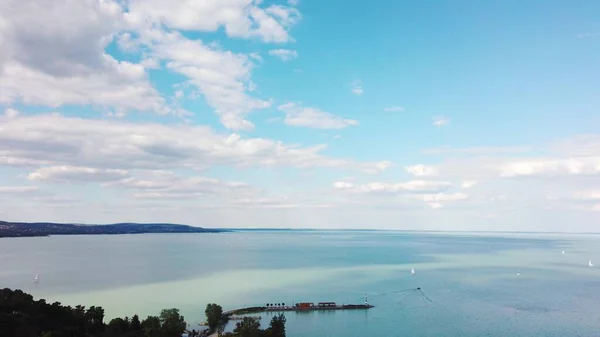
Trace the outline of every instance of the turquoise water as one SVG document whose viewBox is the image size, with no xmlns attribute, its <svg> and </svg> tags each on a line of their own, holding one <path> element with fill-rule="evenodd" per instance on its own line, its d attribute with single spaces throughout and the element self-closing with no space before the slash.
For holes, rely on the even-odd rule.
<svg viewBox="0 0 600 337">
<path fill-rule="evenodd" d="M 117 236 L 59 236 L 43 238 L 0 239 L 0 287 L 20 288 L 36 296 L 69 304 L 102 305 L 108 317 L 156 314 L 161 308 L 178 307 L 191 325 L 204 321 L 203 312 L 207 302 L 221 303 L 226 309 L 271 302 L 332 301 L 347 303 L 362 303 L 365 292 L 376 307 L 367 311 L 340 311 L 287 314 L 289 336 L 580 336 L 600 336 L 600 268 L 587 266 L 590 259 L 600 264 L 600 237 L 595 235 L 471 234 L 384 232 L 247 232 L 212 234 L 121 235 Z M 421 286 L 431 303 L 415 292 L 382 294 Z M 33 284 L 33 277 L 39 271 L 40 284 Z M 410 268 L 416 269 L 416 275 L 410 275 Z M 262 314 L 266 324 L 270 315 Z"/>
</svg>

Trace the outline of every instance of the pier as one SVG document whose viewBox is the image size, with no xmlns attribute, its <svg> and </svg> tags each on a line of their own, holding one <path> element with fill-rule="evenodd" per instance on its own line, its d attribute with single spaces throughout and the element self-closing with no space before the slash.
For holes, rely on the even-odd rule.
<svg viewBox="0 0 600 337">
<path fill-rule="evenodd" d="M 304 311 L 317 311 L 340 310 L 358 310 L 362 309 L 365 310 L 375 307 L 368 303 L 366 295 L 364 304 L 338 304 L 335 302 L 320 302 L 316 303 L 310 302 L 302 302 L 291 305 L 285 305 L 285 303 L 270 303 L 263 306 L 248 307 L 230 310 L 223 313 L 224 316 L 231 317 L 238 317 L 242 315 L 252 314 L 264 312 L 280 312 L 287 311 L 285 312 L 293 311 L 297 312 Z"/>
</svg>

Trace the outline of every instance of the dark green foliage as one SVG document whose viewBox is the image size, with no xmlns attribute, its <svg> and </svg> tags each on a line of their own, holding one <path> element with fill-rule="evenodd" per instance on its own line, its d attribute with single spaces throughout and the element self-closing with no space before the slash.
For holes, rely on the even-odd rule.
<svg viewBox="0 0 600 337">
<path fill-rule="evenodd" d="M 161 325 L 162 337 L 180 337 L 184 331 L 186 327 L 186 322 L 184 321 L 184 317 L 180 315 L 178 309 L 173 308 L 171 309 L 164 309 L 161 311 L 160 318 Z"/>
<path fill-rule="evenodd" d="M 159 317 L 155 316 L 148 316 L 141 324 L 145 333 L 145 336 L 150 337 L 161 337 L 161 325 Z"/>
<path fill-rule="evenodd" d="M 58 302 L 49 304 L 43 299 L 35 301 L 32 296 L 21 291 L 22 290 L 0 289 L 0 337 L 180 337 L 182 333 L 186 331 L 187 324 L 177 309 L 165 309 L 161 311 L 160 316 L 149 316 L 141 322 L 138 316 L 112 319 L 108 324 L 104 324 L 104 310 L 100 307 L 93 306 L 86 308 L 80 305 L 74 307 L 64 306 Z M 260 330 L 260 322 L 253 318 L 247 316 L 237 323 L 234 332 L 224 335 L 243 337 L 285 337 L 285 318 L 282 314 L 273 317 L 269 328 L 265 330 Z M 218 331 L 222 333 L 229 316 L 224 314 L 221 306 L 213 303 L 208 305 L 205 312 L 212 331 Z M 188 331 L 190 336 L 199 336 L 200 332 Z"/>
<path fill-rule="evenodd" d="M 140 321 L 138 315 L 134 315 L 131 320 L 130 327 L 131 331 L 137 332 L 138 331 L 142 331 L 142 326 Z"/>
<path fill-rule="evenodd" d="M 110 321 L 106 329 L 106 335 L 109 336 L 120 336 L 124 335 L 129 332 L 130 327 L 127 321 L 121 318 L 115 318 Z"/>
<path fill-rule="evenodd" d="M 250 317 L 244 317 L 240 322 L 236 323 L 236 328 L 233 330 L 234 334 L 240 337 L 259 337 L 262 333 L 260 326 L 260 322 L 254 318 Z"/>
<path fill-rule="evenodd" d="M 223 319 L 223 312 L 222 307 L 216 304 L 212 303 L 211 303 L 206 306 L 205 314 L 207 318 L 207 323 L 211 331 L 215 331 L 215 330 L 219 325 Z"/>
<path fill-rule="evenodd" d="M 86 311 L 84 306 L 77 306 L 73 309 L 69 306 L 63 306 L 57 302 L 49 304 L 44 300 L 34 300 L 32 296 L 21 291 L 5 288 L 0 291 L 0 337 L 28 337 L 32 336 L 61 337 L 92 337 L 101 336 L 104 330 L 103 316 L 104 312 L 101 308 L 91 307 Z"/>
<path fill-rule="evenodd" d="M 280 314 L 273 317 L 270 323 L 270 327 L 269 328 L 270 332 L 270 336 L 275 337 L 286 337 L 285 327 L 286 321 L 286 317 L 282 314 Z"/>
<path fill-rule="evenodd" d="M 34 300 L 32 296 L 21 291 L 22 290 L 0 289 L 0 337 L 180 337 L 187 325 L 177 309 L 167 309 L 162 311 L 160 318 L 152 315 L 141 323 L 138 316 L 112 319 L 106 326 L 104 323 L 104 310 L 100 307 L 91 306 L 87 309 L 80 305 L 74 307 L 64 306 L 57 302 L 49 304 L 44 300 Z"/>
</svg>

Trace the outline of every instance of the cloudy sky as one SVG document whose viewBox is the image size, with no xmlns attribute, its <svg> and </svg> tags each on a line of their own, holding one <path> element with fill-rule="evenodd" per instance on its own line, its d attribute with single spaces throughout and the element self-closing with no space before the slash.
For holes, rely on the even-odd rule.
<svg viewBox="0 0 600 337">
<path fill-rule="evenodd" d="M 441 1 L 435 2 L 382 0 L 377 2 L 293 0 L 3 0 L 0 9 L 0 219 L 16 221 L 51 221 L 101 223 L 124 221 L 181 223 L 209 227 L 385 228 L 390 229 L 600 231 L 600 3 L 596 1 Z"/>
</svg>

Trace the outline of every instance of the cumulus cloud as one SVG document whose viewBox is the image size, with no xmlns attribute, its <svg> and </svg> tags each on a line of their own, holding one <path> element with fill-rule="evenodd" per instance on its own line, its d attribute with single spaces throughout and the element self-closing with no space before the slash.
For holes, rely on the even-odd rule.
<svg viewBox="0 0 600 337">
<path fill-rule="evenodd" d="M 334 189 L 345 195 L 355 199 L 344 200 L 348 204 L 356 203 L 356 207 L 368 205 L 370 207 L 396 208 L 401 207 L 405 209 L 417 209 L 423 206 L 436 209 L 441 208 L 449 204 L 466 201 L 470 198 L 463 192 L 456 192 L 450 193 L 449 190 L 456 187 L 450 182 L 414 180 L 401 183 L 379 183 L 356 184 L 345 181 L 340 181 L 333 184 Z M 378 196 L 380 198 L 372 198 Z"/>
<path fill-rule="evenodd" d="M 0 104 L 22 103 L 58 107 L 69 104 L 88 105 L 105 110 L 112 110 L 111 115 L 122 116 L 131 111 L 148 111 L 160 114 L 173 114 L 183 117 L 190 114 L 182 109 L 169 106 L 161 95 L 150 83 L 146 69 L 159 69 L 163 63 L 170 69 L 188 78 L 190 83 L 196 86 L 207 102 L 220 117 L 223 125 L 232 130 L 250 130 L 254 125 L 245 118 L 246 113 L 271 106 L 270 100 L 249 95 L 257 86 L 251 81 L 252 56 L 222 50 L 215 44 L 208 45 L 199 40 L 188 39 L 177 30 L 214 32 L 223 27 L 230 37 L 251 38 L 255 37 L 267 42 L 287 42 L 292 40 L 287 31 L 301 19 L 299 11 L 292 7 L 277 5 L 264 6 L 261 1 L 247 0 L 218 1 L 214 0 L 196 2 L 185 0 L 169 1 L 159 0 L 122 2 L 110 0 L 75 1 L 71 0 L 45 2 L 9 0 L 0 14 L 2 51 L 0 63 Z M 104 51 L 114 39 L 123 51 L 141 53 L 142 58 L 139 64 L 118 60 Z"/>
<path fill-rule="evenodd" d="M 441 193 L 433 194 L 426 194 L 417 196 L 415 197 L 424 202 L 430 207 L 435 209 L 444 207 L 448 203 L 467 200 L 468 196 L 466 194 L 458 192 L 459 193 L 453 193 L 445 194 Z"/>
<path fill-rule="evenodd" d="M 276 57 L 285 62 L 293 59 L 297 57 L 298 57 L 298 55 L 297 51 L 288 49 L 272 49 L 274 50 L 269 50 L 268 54 Z"/>
<path fill-rule="evenodd" d="M 119 61 L 107 54 L 104 50 L 113 37 L 124 25 L 122 7 L 115 1 L 58 1 L 8 0 L 0 14 L 1 29 L 0 36 L 3 57 L 0 61 L 0 104 L 24 103 L 56 107 L 68 104 L 91 105 L 123 111 L 141 110 L 164 114 L 170 112 L 164 100 L 149 82 L 143 66 L 129 62 Z"/>
<path fill-rule="evenodd" d="M 59 166 L 58 172 L 72 172 L 83 168 L 127 170 L 132 169 L 150 169 L 181 168 L 203 169 L 215 165 L 228 165 L 240 167 L 294 167 L 305 168 L 328 167 L 333 168 L 382 171 L 389 167 L 388 162 L 369 162 L 363 163 L 345 159 L 330 158 L 321 154 L 325 146 L 302 147 L 286 145 L 282 142 L 260 138 L 244 138 L 237 134 L 220 134 L 207 127 L 186 125 L 170 126 L 152 123 L 136 123 L 114 120 L 97 120 L 66 117 L 59 115 L 38 115 L 29 117 L 21 116 L 0 123 L 0 163 L 16 166 Z"/>
<path fill-rule="evenodd" d="M 19 111 L 15 109 L 10 108 L 6 108 L 4 112 L 4 116 L 7 118 L 14 118 L 18 116 L 19 115 Z"/>
<path fill-rule="evenodd" d="M 379 193 L 436 193 L 448 190 L 450 188 L 454 186 L 451 183 L 442 181 L 435 181 L 413 180 L 401 183 L 381 183 L 377 182 L 359 185 L 355 185 L 347 182 L 337 182 L 333 184 L 334 188 L 351 192 L 364 194 Z"/>
<path fill-rule="evenodd" d="M 32 180 L 54 182 L 104 182 L 118 180 L 126 178 L 128 175 L 128 171 L 117 169 L 101 169 L 63 165 L 64 166 L 58 166 L 44 167 L 36 170 L 28 175 L 28 179 Z"/>
<path fill-rule="evenodd" d="M 262 1 L 248 0 L 232 0 L 228 1 L 216 0 L 191 1 L 187 0 L 129 0 L 128 5 L 129 11 L 128 18 L 131 23 L 138 24 L 148 21 L 165 25 L 173 29 L 192 31 L 213 32 L 218 30 L 222 27 L 228 36 L 238 38 L 257 38 L 265 42 L 288 42 L 293 40 L 289 34 L 289 29 L 295 25 L 301 18 L 300 12 L 296 8 L 278 5 L 261 6 Z"/>
<path fill-rule="evenodd" d="M 440 155 L 463 156 L 471 156 L 498 155 L 515 154 L 528 152 L 532 150 L 530 147 L 522 146 L 508 146 L 504 147 L 498 146 L 481 146 L 465 148 L 458 148 L 447 146 L 436 148 L 430 148 L 420 151 L 424 154 L 431 155 Z"/>
<path fill-rule="evenodd" d="M 302 106 L 300 103 L 289 102 L 281 105 L 277 108 L 281 111 L 285 113 L 284 123 L 291 126 L 299 126 L 320 129 L 342 129 L 351 126 L 358 125 L 358 121 L 344 118 L 338 116 L 315 108 Z"/>
<path fill-rule="evenodd" d="M 14 195 L 25 194 L 29 194 L 33 192 L 38 192 L 39 188 L 35 186 L 0 186 L 0 195 Z"/>
<path fill-rule="evenodd" d="M 466 180 L 461 183 L 461 187 L 465 189 L 468 189 L 474 187 L 479 182 L 472 180 Z"/>
<path fill-rule="evenodd" d="M 417 165 L 407 166 L 404 167 L 407 172 L 412 175 L 419 177 L 429 177 L 435 176 L 439 175 L 435 168 L 426 165 L 420 164 Z"/>
<path fill-rule="evenodd" d="M 104 185 L 110 187 L 117 187 L 122 189 L 131 190 L 134 198 L 141 199 L 188 199 L 206 196 L 223 196 L 230 197 L 234 196 L 239 197 L 245 195 L 253 195 L 258 192 L 248 184 L 241 182 L 228 182 L 217 179 L 197 176 L 181 177 L 169 171 L 149 171 L 140 174 L 140 176 L 126 178 Z"/>
<path fill-rule="evenodd" d="M 504 164 L 500 168 L 500 175 L 507 178 L 524 177 L 547 177 L 570 176 L 600 175 L 600 156 L 595 157 L 564 158 L 558 159 L 534 159 L 518 160 Z"/>
<path fill-rule="evenodd" d="M 270 101 L 252 97 L 249 92 L 253 86 L 250 77 L 254 65 L 248 56 L 218 49 L 217 47 L 209 46 L 198 40 L 190 40 L 176 32 L 168 33 L 154 30 L 153 34 L 148 34 L 152 39 L 151 48 L 155 57 L 165 60 L 168 68 L 188 78 L 190 83 L 198 88 L 209 105 L 214 108 L 224 126 L 233 130 L 249 130 L 253 128 L 253 124 L 245 118 L 246 114 L 253 110 L 266 108 L 270 106 Z"/>
</svg>

